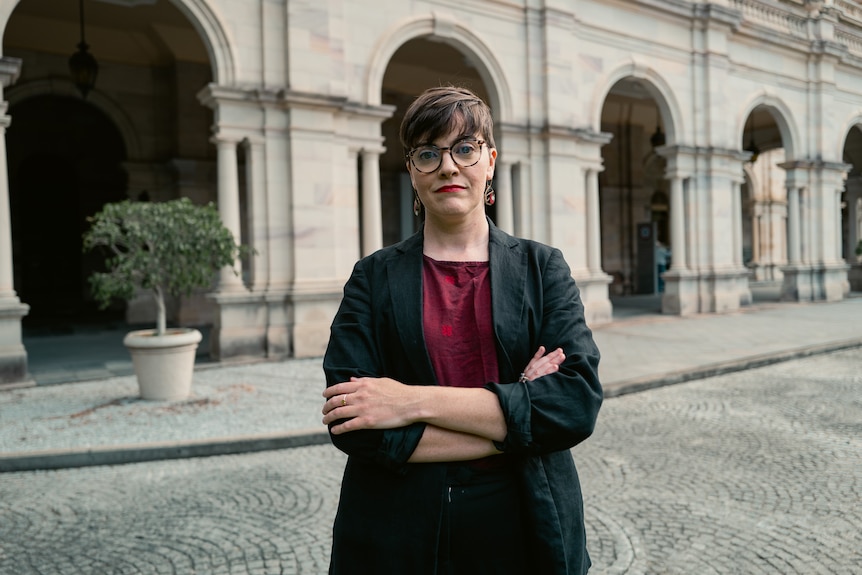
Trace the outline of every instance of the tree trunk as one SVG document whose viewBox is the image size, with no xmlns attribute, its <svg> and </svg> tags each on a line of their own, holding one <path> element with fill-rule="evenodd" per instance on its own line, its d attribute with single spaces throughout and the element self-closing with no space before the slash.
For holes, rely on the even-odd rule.
<svg viewBox="0 0 862 575">
<path fill-rule="evenodd" d="M 158 286 L 154 290 L 154 295 L 157 306 L 157 335 L 162 336 L 166 334 L 166 312 L 164 298 L 162 291 Z"/>
</svg>

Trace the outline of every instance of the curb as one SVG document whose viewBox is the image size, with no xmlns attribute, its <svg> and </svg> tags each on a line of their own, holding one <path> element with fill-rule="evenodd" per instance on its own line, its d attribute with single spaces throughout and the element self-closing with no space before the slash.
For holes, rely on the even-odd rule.
<svg viewBox="0 0 862 575">
<path fill-rule="evenodd" d="M 667 386 L 710 377 L 757 368 L 782 362 L 854 348 L 862 347 L 862 338 L 853 338 L 842 340 L 804 347 L 752 356 L 736 360 L 711 364 L 696 368 L 671 372 L 658 376 L 648 376 L 610 383 L 604 386 L 604 398 L 610 398 L 640 392 Z"/>
<path fill-rule="evenodd" d="M 90 466 L 115 465 L 154 461 L 246 453 L 325 444 L 330 442 L 327 430 L 296 430 L 282 433 L 189 441 L 177 441 L 78 449 L 53 450 L 26 452 L 0 456 L 0 473 L 85 467 Z"/>
<path fill-rule="evenodd" d="M 81 449 L 49 450 L 0 455 L 0 473 L 73 468 L 106 465 L 115 465 L 165 460 L 247 453 L 326 444 L 331 442 L 327 430 L 305 429 L 270 434 L 188 441 L 176 441 Z M 862 347 L 862 338 L 854 338 L 748 357 L 735 361 L 722 362 L 691 369 L 609 383 L 604 386 L 604 398 L 611 398 L 705 378 L 761 367 L 786 361 L 844 350 Z"/>
</svg>

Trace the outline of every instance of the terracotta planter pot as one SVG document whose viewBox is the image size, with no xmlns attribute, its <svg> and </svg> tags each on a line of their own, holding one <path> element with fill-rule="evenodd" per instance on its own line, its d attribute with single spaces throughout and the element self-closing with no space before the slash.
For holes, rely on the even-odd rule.
<svg viewBox="0 0 862 575">
<path fill-rule="evenodd" d="M 130 352 L 138 382 L 141 398 L 148 400 L 180 400 L 190 396 L 196 350 L 202 338 L 200 331 L 192 329 L 172 329 L 162 336 L 155 335 L 155 330 L 144 330 L 129 332 L 124 339 L 124 344 Z"/>
</svg>

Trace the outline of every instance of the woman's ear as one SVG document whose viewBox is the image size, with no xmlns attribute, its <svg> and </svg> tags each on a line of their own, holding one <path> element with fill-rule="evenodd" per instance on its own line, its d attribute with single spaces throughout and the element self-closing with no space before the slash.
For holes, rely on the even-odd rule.
<svg viewBox="0 0 862 575">
<path fill-rule="evenodd" d="M 486 174 L 486 179 L 490 181 L 493 179 L 494 172 L 497 155 L 497 149 L 488 147 L 489 157 L 489 165 Z"/>
<path fill-rule="evenodd" d="M 416 189 L 416 185 L 414 179 L 414 174 L 413 172 L 411 163 L 409 159 L 408 159 L 405 165 L 409 176 L 411 181 L 411 185 L 413 189 Z"/>
</svg>

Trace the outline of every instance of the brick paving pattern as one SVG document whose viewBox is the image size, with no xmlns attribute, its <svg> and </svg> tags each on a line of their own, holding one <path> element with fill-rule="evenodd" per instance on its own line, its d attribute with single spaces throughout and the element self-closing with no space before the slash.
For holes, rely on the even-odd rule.
<svg viewBox="0 0 862 575">
<path fill-rule="evenodd" d="M 606 400 L 595 436 L 574 451 L 584 489 L 590 549 L 594 562 L 593 575 L 818 574 L 862 573 L 862 349 L 856 348 Z M 324 574 L 327 567 L 331 527 L 345 457 L 329 445 L 251 454 L 85 468 L 0 474 L 0 573 L 5 575 L 138 574 Z"/>
</svg>

